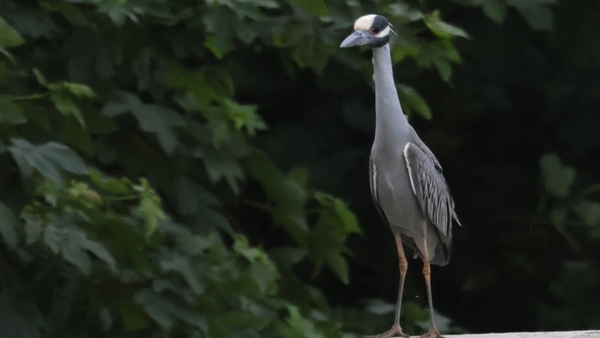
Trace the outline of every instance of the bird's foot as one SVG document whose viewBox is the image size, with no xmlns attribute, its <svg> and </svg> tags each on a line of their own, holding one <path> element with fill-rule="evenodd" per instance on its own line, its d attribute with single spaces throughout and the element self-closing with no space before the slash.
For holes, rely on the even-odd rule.
<svg viewBox="0 0 600 338">
<path fill-rule="evenodd" d="M 401 328 L 400 325 L 396 324 L 392 327 L 392 329 L 384 333 L 377 335 L 365 336 L 365 338 L 383 338 L 402 337 L 410 337 L 409 335 L 404 333 Z"/>
<path fill-rule="evenodd" d="M 431 328 L 430 328 L 429 332 L 421 336 L 421 338 L 444 338 L 439 332 L 437 328 L 433 327 Z"/>
</svg>

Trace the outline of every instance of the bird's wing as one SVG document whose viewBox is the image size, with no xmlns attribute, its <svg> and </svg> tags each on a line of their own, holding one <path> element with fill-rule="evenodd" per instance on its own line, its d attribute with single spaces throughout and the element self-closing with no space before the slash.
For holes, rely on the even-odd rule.
<svg viewBox="0 0 600 338">
<path fill-rule="evenodd" d="M 417 198 L 423 212 L 436 227 L 440 232 L 442 240 L 446 242 L 451 238 L 452 220 L 456 220 L 458 224 L 460 224 L 454 209 L 455 205 L 450 193 L 448 186 L 443 176 L 441 166 L 433 154 L 416 134 L 412 142 L 407 143 L 404 149 L 404 156 L 413 192 Z"/>
</svg>

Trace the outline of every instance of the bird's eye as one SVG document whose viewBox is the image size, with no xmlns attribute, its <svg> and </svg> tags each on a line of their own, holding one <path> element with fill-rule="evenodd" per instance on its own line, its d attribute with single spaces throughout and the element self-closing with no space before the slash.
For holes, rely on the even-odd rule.
<svg viewBox="0 0 600 338">
<path fill-rule="evenodd" d="M 381 31 L 377 28 L 374 28 L 371 30 L 373 34 L 377 34 Z"/>
</svg>

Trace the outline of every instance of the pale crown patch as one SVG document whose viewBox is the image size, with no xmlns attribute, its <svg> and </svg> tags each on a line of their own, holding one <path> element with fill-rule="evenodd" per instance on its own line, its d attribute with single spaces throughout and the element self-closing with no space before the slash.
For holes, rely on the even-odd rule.
<svg viewBox="0 0 600 338">
<path fill-rule="evenodd" d="M 374 14 L 369 14 L 371 15 L 366 15 L 359 18 L 355 21 L 354 25 L 354 29 L 357 30 L 370 30 L 373 24 L 374 18 L 377 16 Z"/>
</svg>

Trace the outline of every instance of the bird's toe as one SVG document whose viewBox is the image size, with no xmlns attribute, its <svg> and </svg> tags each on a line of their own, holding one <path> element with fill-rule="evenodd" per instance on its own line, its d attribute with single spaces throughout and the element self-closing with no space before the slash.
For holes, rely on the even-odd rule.
<svg viewBox="0 0 600 338">
<path fill-rule="evenodd" d="M 420 337 L 422 338 L 444 338 L 439 332 L 437 329 L 438 328 L 431 328 L 428 333 L 425 334 Z"/>
<path fill-rule="evenodd" d="M 377 335 L 366 336 L 363 338 L 386 338 L 403 337 L 407 338 L 411 336 L 409 335 L 404 333 L 399 325 L 394 325 L 391 330 L 388 331 L 384 333 Z"/>
</svg>

